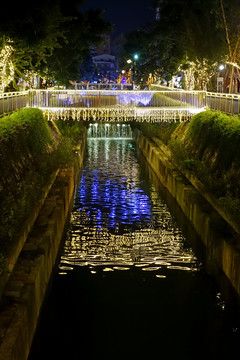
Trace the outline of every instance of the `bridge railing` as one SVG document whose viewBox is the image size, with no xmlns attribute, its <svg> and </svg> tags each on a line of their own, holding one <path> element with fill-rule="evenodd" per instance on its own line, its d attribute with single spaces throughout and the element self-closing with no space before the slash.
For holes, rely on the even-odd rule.
<svg viewBox="0 0 240 360">
<path fill-rule="evenodd" d="M 206 107 L 211 109 L 213 110 L 217 110 L 221 111 L 225 113 L 235 115 L 233 114 L 239 115 L 240 113 L 240 95 L 234 94 L 217 93 L 213 93 L 207 92 L 206 95 Z"/>
<path fill-rule="evenodd" d="M 74 83 L 73 81 L 72 86 L 75 90 L 132 90 L 133 88 L 133 84 L 126 83 L 126 84 L 107 83 Z"/>
<path fill-rule="evenodd" d="M 183 91 L 179 92 L 167 91 L 136 91 L 106 90 L 50 90 L 52 91 L 44 90 L 31 90 L 29 94 L 29 106 L 44 108 L 44 107 L 65 108 L 75 107 L 79 108 L 84 107 L 84 108 L 115 107 L 119 108 L 120 107 L 124 108 L 128 107 L 153 107 L 160 108 L 165 107 L 169 108 L 182 107 L 186 108 L 193 107 L 202 108 L 205 104 L 205 92 L 189 92 Z"/>
<path fill-rule="evenodd" d="M 209 108 L 213 110 L 219 110 L 228 114 L 240 114 L 240 95 L 230 94 L 215 93 L 200 91 L 190 91 L 176 90 L 149 91 L 141 91 L 101 90 L 31 90 L 22 92 L 0 93 L 0 115 L 12 112 L 18 109 L 30 106 L 32 107 L 49 108 L 111 108 L 122 109 L 139 107 L 146 108 L 199 108 Z"/>
<path fill-rule="evenodd" d="M 19 92 L 0 93 L 0 115 L 10 113 L 18 109 L 23 108 L 29 106 L 29 92 L 27 91 L 22 91 L 20 92 Z"/>
<path fill-rule="evenodd" d="M 212 110 L 217 110 L 221 111 L 225 113 L 235 115 L 233 114 L 239 115 L 240 113 L 240 96 L 239 94 L 217 93 L 204 91 L 206 92 L 202 92 L 204 95 L 204 99 L 205 105 L 203 106 Z M 171 91 L 175 93 L 177 92 L 181 92 L 182 90 L 181 89 L 173 88 L 157 84 L 151 84 L 151 89 L 162 91 Z"/>
</svg>

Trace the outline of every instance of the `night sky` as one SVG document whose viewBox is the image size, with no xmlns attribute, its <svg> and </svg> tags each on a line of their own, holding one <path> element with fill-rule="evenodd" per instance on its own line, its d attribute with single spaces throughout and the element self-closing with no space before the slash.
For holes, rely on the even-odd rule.
<svg viewBox="0 0 240 360">
<path fill-rule="evenodd" d="M 105 12 L 103 16 L 104 19 L 110 21 L 114 24 L 114 30 L 113 37 L 118 37 L 121 33 L 125 34 L 131 31 L 135 30 L 141 26 L 147 24 L 155 19 L 155 12 L 151 7 L 153 0 L 120 0 L 122 1 L 114 0 L 85 0 L 80 7 L 81 11 L 85 11 L 91 8 L 97 8 L 104 9 Z"/>
</svg>

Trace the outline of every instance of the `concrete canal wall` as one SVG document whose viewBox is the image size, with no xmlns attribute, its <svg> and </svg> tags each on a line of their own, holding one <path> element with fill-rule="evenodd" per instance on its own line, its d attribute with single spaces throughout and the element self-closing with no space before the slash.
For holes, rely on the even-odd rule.
<svg viewBox="0 0 240 360">
<path fill-rule="evenodd" d="M 139 148 L 161 182 L 168 190 L 173 197 L 177 202 L 184 213 L 191 222 L 203 242 L 205 250 L 205 260 L 208 271 L 213 274 L 221 281 L 225 283 L 227 278 L 236 295 L 237 303 L 240 297 L 240 278 L 239 274 L 240 264 L 240 249 L 239 236 L 228 223 L 223 218 L 219 213 L 196 188 L 176 167 L 171 160 L 169 149 L 159 141 L 157 143 L 152 139 L 148 138 L 136 130 L 135 135 Z"/>
<path fill-rule="evenodd" d="M 54 269 L 61 244 L 61 241 L 68 215 L 71 208 L 74 194 L 76 180 L 83 158 L 85 146 L 85 138 L 83 138 L 79 148 L 79 161 L 78 166 L 60 170 L 51 186 L 34 224 L 20 253 L 4 290 L 1 302 L 0 315 L 0 360 L 27 360 L 37 324 L 42 304 Z"/>
</svg>

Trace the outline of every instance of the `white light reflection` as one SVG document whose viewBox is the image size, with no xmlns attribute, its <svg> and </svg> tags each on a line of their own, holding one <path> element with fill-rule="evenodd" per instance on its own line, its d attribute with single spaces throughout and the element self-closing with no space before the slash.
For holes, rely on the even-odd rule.
<svg viewBox="0 0 240 360">
<path fill-rule="evenodd" d="M 184 237 L 171 215 L 166 205 L 160 198 L 153 185 L 147 188 L 145 180 L 142 176 L 136 158 L 132 156 L 133 149 L 127 140 L 106 140 L 97 142 L 90 140 L 88 144 L 87 151 L 90 155 L 83 171 L 71 218 L 71 225 L 65 245 L 60 266 L 60 271 L 69 271 L 76 266 L 88 266 L 92 274 L 101 271 L 107 272 L 134 269 L 147 272 L 155 272 L 160 278 L 164 276 L 166 269 L 172 270 L 193 271 L 197 269 L 196 259 L 191 249 L 186 245 Z"/>
</svg>

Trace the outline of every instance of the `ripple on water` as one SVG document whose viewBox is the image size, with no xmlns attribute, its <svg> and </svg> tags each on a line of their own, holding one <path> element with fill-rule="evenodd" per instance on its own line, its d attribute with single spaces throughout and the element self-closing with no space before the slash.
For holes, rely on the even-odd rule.
<svg viewBox="0 0 240 360">
<path fill-rule="evenodd" d="M 102 267 L 104 271 L 136 269 L 155 272 L 162 268 L 170 270 L 194 271 L 197 267 L 195 256 L 187 244 L 181 230 L 176 224 L 167 207 L 152 184 L 147 183 L 141 172 L 135 156 L 132 156 L 133 148 L 128 146 L 129 141 L 104 141 L 96 143 L 92 140 L 88 145 L 88 159 L 83 170 L 74 205 L 74 209 L 71 215 L 71 222 L 60 265 L 59 272 L 70 271 L 76 267 L 92 267 L 91 272 L 95 272 L 97 267 Z"/>
</svg>

